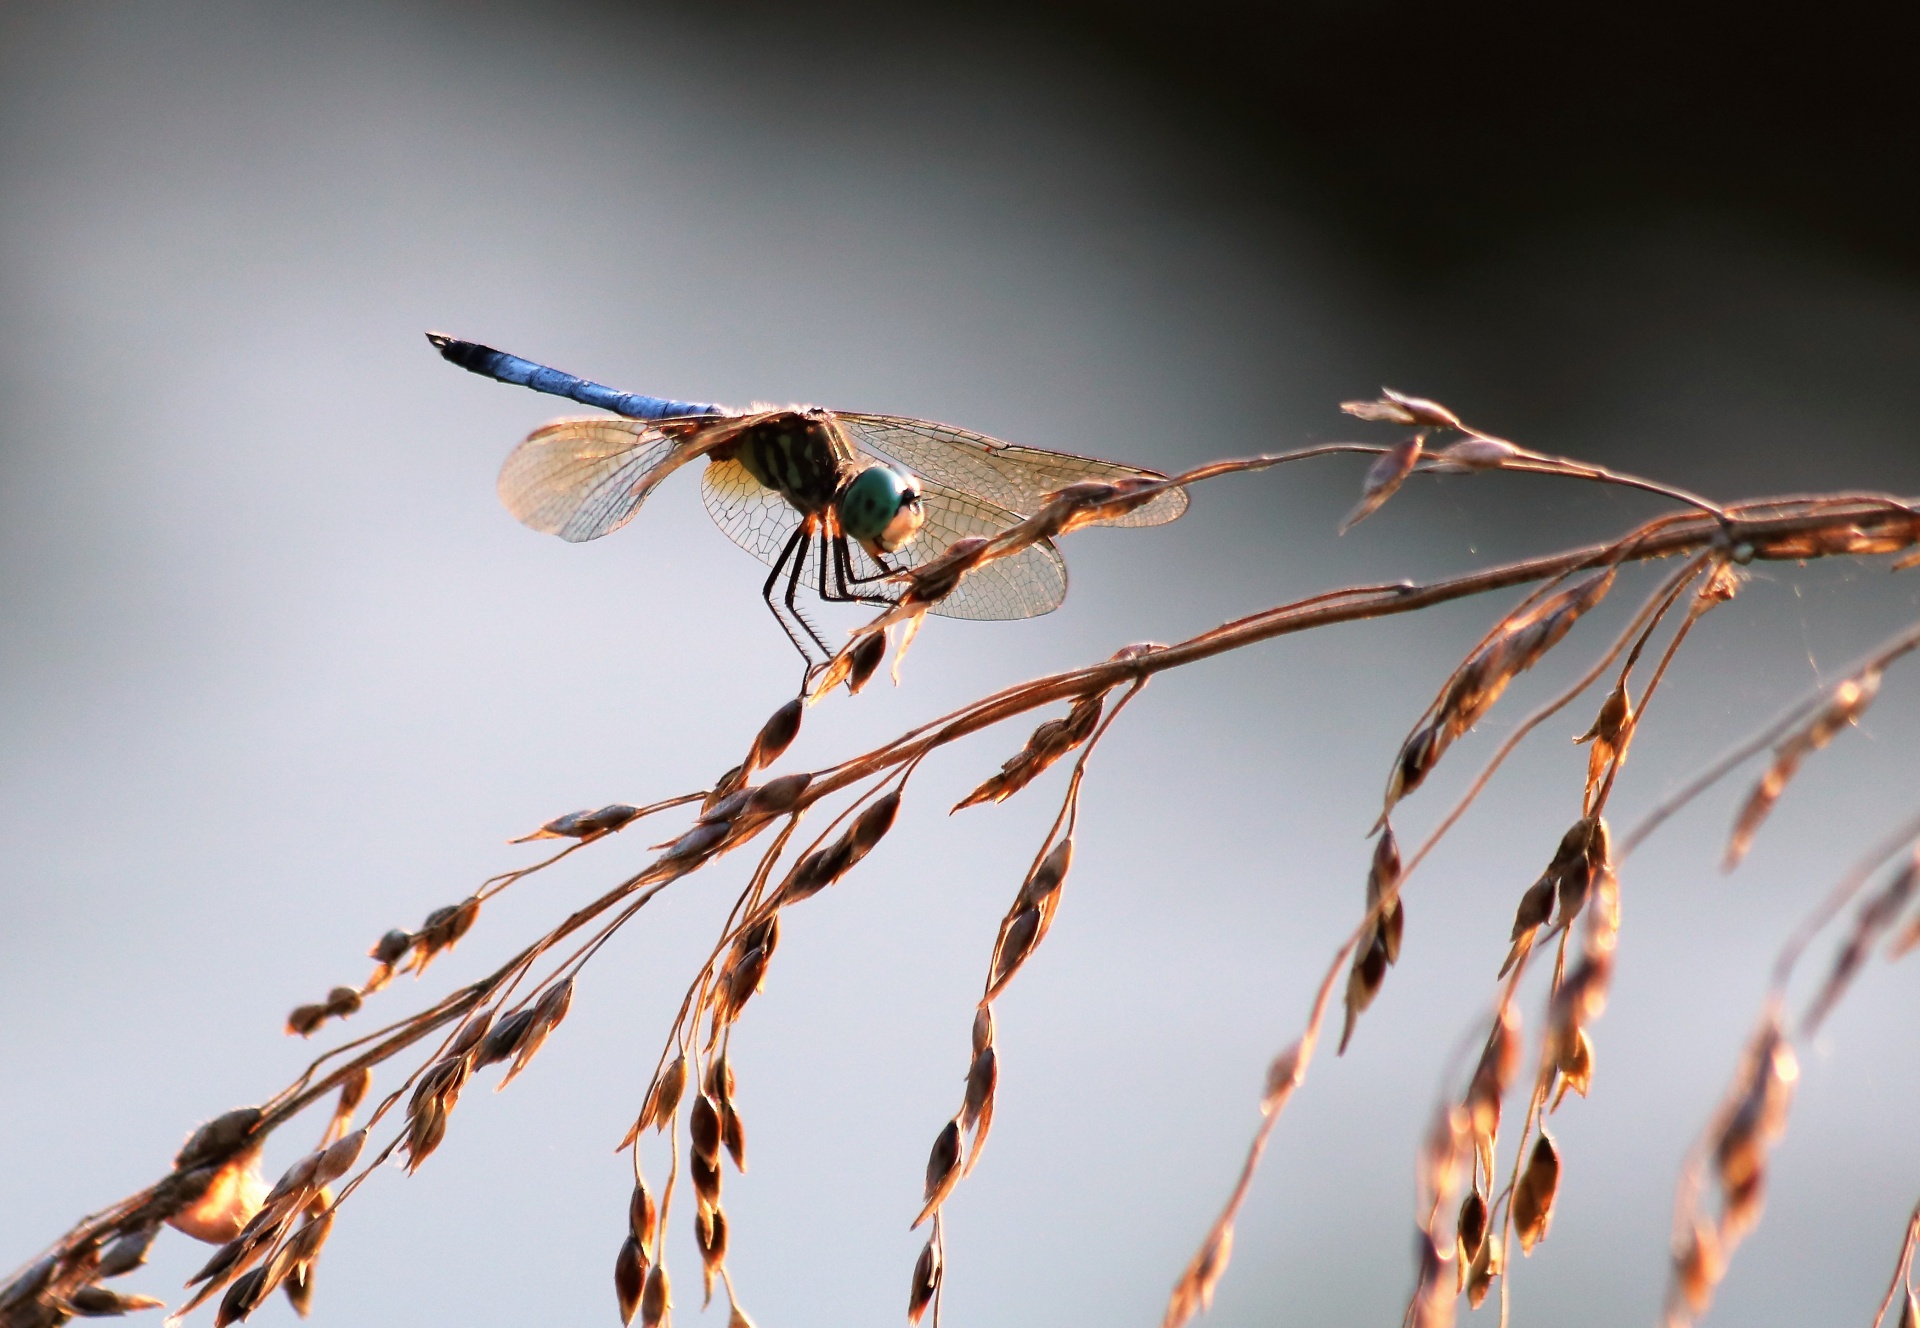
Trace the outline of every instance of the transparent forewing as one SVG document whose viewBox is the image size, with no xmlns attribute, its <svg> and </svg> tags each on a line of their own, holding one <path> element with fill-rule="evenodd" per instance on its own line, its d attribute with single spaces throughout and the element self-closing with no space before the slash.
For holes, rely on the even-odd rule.
<svg viewBox="0 0 1920 1328">
<path fill-rule="evenodd" d="M 1041 506 L 1047 493 L 1083 480 L 1111 481 L 1138 476 L 1164 478 L 1159 473 L 1118 463 L 1009 444 L 962 429 L 910 418 L 835 412 L 856 442 L 895 458 L 928 479 L 983 498 L 1013 512 L 1029 516 Z M 1189 500 L 1183 488 L 1167 490 L 1139 508 L 1107 524 L 1134 527 L 1158 525 L 1174 520 L 1185 512 Z"/>
<path fill-rule="evenodd" d="M 930 610 L 940 616 L 976 619 L 1016 619 L 1040 615 L 1058 607 L 1066 593 L 1066 569 L 1055 547 L 1044 541 L 966 575 L 955 591 Z M 769 565 L 774 565 L 802 518 L 779 494 L 757 483 L 736 460 L 709 463 L 703 472 L 702 494 L 709 513 L 727 536 Z M 967 536 L 992 536 L 1018 522 L 1015 513 L 928 481 L 922 489 L 927 520 L 915 540 L 888 558 L 894 569 L 918 566 L 940 555 L 952 542 Z M 846 589 L 857 596 L 894 601 L 903 588 L 884 579 L 885 574 L 856 542 L 846 542 L 853 581 Z M 817 596 L 822 584 L 821 543 L 816 535 L 802 550 L 801 586 Z M 829 564 L 824 583 L 837 595 L 841 582 Z"/>
<path fill-rule="evenodd" d="M 574 542 L 596 539 L 627 523 L 669 468 L 661 464 L 698 429 L 687 422 L 650 422 L 618 418 L 592 417 L 555 420 L 532 433 L 505 460 L 496 487 L 507 510 L 528 527 Z"/>
</svg>

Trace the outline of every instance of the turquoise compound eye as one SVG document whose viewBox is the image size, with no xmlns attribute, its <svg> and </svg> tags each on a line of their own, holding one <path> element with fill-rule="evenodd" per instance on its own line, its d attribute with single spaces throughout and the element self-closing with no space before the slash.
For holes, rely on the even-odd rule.
<svg viewBox="0 0 1920 1328">
<path fill-rule="evenodd" d="M 874 464 L 860 474 L 844 490 L 836 503 L 842 530 L 871 553 L 892 553 L 911 541 L 924 520 L 918 481 L 883 464 Z"/>
</svg>

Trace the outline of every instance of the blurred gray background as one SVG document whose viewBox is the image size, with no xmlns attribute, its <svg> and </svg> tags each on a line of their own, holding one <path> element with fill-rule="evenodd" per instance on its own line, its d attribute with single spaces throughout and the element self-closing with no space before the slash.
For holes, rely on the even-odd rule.
<svg viewBox="0 0 1920 1328">
<path fill-rule="evenodd" d="M 1644 470 L 1720 497 L 1842 485 L 1920 492 L 1920 274 L 1911 240 L 1913 114 L 1893 76 L 1909 36 L 1835 9 L 1778 32 L 1671 9 L 1546 16 L 1499 6 L 1103 7 L 786 10 L 393 4 L 14 4 L 0 14 L 0 1266 L 23 1260 L 77 1217 L 154 1178 L 196 1121 L 274 1091 L 316 1050 L 278 1031 L 287 1008 L 366 974 L 365 946 L 531 855 L 503 842 L 566 810 L 704 787 L 794 685 L 794 658 L 755 597 L 763 571 L 708 523 L 689 477 L 670 484 L 614 539 L 573 547 L 515 525 L 492 495 L 499 459 L 559 403 L 452 370 L 420 338 L 438 327 L 634 390 L 727 401 L 796 400 L 950 420 L 1009 439 L 1165 467 L 1353 434 L 1336 405 L 1389 382 L 1534 446 Z M 1357 914 L 1380 784 L 1407 725 L 1502 605 L 1490 600 L 1273 643 L 1157 680 L 1099 752 L 1059 925 L 999 1005 L 1003 1082 L 991 1147 L 949 1208 L 949 1322 L 1150 1324 L 1239 1167 L 1268 1056 L 1296 1035 L 1323 967 Z M 926 1148 L 960 1094 L 970 1010 L 997 921 L 1058 802 L 1062 771 L 1000 808 L 944 811 L 1025 740 L 1024 722 L 950 748 L 922 769 L 897 832 L 847 882 L 790 915 L 778 961 L 735 1041 L 752 1172 L 727 1184 L 737 1286 L 762 1326 L 898 1323 Z M 1724 1087 L 1777 945 L 1812 898 L 1912 805 L 1916 679 L 1899 665 L 1867 723 L 1812 761 L 1737 876 L 1715 868 L 1737 785 L 1707 800 L 1628 864 L 1620 966 L 1591 1095 L 1553 1118 L 1566 1173 L 1551 1239 L 1515 1271 L 1517 1324 L 1647 1323 L 1658 1312 L 1676 1167 Z M 650 906 L 586 973 L 569 1021 L 508 1093 L 469 1092 L 442 1150 L 414 1177 L 384 1172 L 347 1207 L 319 1270 L 317 1324 L 614 1322 L 611 1274 L 629 1179 L 614 1152 L 684 985 L 746 868 L 731 858 Z M 1406 951 L 1345 1059 L 1323 1058 L 1274 1138 L 1210 1324 L 1393 1323 L 1411 1283 L 1412 1155 L 1455 1045 L 1487 1006 L 1514 904 L 1577 812 L 1586 702 L 1546 726 L 1409 888 Z M 1205 487 L 1177 526 L 1070 538 L 1073 594 L 1054 616 L 1017 624 L 930 623 L 893 688 L 815 709 L 788 768 L 832 762 L 1004 683 L 1346 583 L 1440 574 L 1619 531 L 1658 504 L 1526 476 L 1414 481 L 1373 521 L 1336 540 L 1363 466 L 1334 461 Z M 1872 970 L 1811 1049 L 1762 1228 L 1735 1260 L 1715 1323 L 1867 1323 L 1920 1185 L 1913 966 Z M 1638 740 L 1615 802 L 1616 825 L 1915 613 L 1915 572 L 1769 565 L 1699 630 Z M 362 1027 L 467 980 L 649 856 L 651 822 L 507 893 L 451 958 L 373 1000 Z M 1397 820 L 1416 838 L 1509 727 L 1625 622 L 1642 571 L 1506 700 Z M 170 1298 L 204 1251 L 173 1234 L 131 1288 Z M 672 1233 L 682 1323 L 699 1314 L 685 1212 Z M 304 1146 L 299 1128 L 273 1145 L 270 1174 Z"/>
</svg>

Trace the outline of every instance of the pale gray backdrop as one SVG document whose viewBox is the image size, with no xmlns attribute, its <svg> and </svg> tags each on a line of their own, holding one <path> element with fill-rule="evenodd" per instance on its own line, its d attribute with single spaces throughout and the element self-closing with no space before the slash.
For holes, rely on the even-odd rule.
<svg viewBox="0 0 1920 1328">
<path fill-rule="evenodd" d="M 278 1031 L 286 1009 L 365 973 L 364 947 L 529 855 L 502 842 L 564 810 L 703 787 L 795 683 L 793 657 L 755 598 L 763 570 L 715 531 L 683 478 L 615 538 L 579 548 L 525 531 L 492 496 L 499 458 L 557 404 L 450 369 L 420 339 L 439 327 L 637 390 L 728 401 L 799 400 L 946 419 L 1009 438 L 1166 467 L 1348 434 L 1335 404 L 1386 383 L 1433 394 L 1529 444 L 1635 466 L 1719 495 L 1824 483 L 1920 491 L 1920 287 L 1722 215 L 1561 228 L 1434 279 L 1393 275 L 1291 203 L 1289 183 L 1179 114 L 1178 94 L 1013 22 L 968 21 L 862 34 L 853 24 L 401 3 L 272 8 L 212 3 L 25 5 L 0 13 L 0 1198 L 0 1266 L 23 1260 L 76 1217 L 155 1177 L 195 1121 L 278 1088 L 313 1050 Z M 1296 1034 L 1321 970 L 1356 914 L 1379 785 L 1405 727 L 1500 606 L 1490 601 L 1273 644 L 1156 681 L 1100 751 L 1059 925 L 999 1006 L 1003 1086 L 991 1148 L 950 1207 L 950 1323 L 1149 1325 L 1239 1167 L 1267 1057 Z M 1000 809 L 944 810 L 1023 741 L 1024 723 L 945 751 L 918 776 L 896 833 L 851 879 L 791 916 L 776 966 L 735 1043 L 753 1170 L 727 1186 L 738 1287 L 762 1326 L 898 1323 L 920 1237 L 909 1232 L 928 1144 L 958 1097 L 970 1009 L 998 917 L 1057 802 L 1058 773 Z M 1556 1116 L 1566 1175 L 1551 1240 L 1514 1277 L 1516 1323 L 1646 1323 L 1658 1309 L 1676 1164 L 1726 1082 L 1778 940 L 1856 851 L 1912 807 L 1916 678 L 1900 665 L 1868 723 L 1813 762 L 1737 877 L 1714 870 L 1731 790 L 1676 825 L 1626 872 L 1623 948 L 1593 1095 Z M 320 1268 L 317 1324 L 608 1322 L 628 1179 L 614 1152 L 687 975 L 741 873 L 733 861 L 668 893 L 588 970 L 566 1025 L 507 1094 L 471 1093 L 420 1174 L 383 1173 L 348 1206 Z M 1487 1002 L 1514 903 L 1577 810 L 1583 714 L 1552 722 L 1409 890 L 1406 953 L 1345 1060 L 1323 1059 L 1274 1139 L 1210 1323 L 1393 1323 L 1411 1280 L 1412 1156 L 1450 1050 Z M 1436 574 L 1619 530 L 1657 505 L 1538 479 L 1417 480 L 1372 523 L 1334 539 L 1362 466 L 1333 463 L 1203 488 L 1177 527 L 1072 537 L 1073 595 L 1057 615 L 1016 625 L 932 622 L 892 688 L 814 711 L 791 768 L 837 759 L 998 685 L 1344 583 Z M 1763 1229 L 1738 1255 L 1716 1323 L 1866 1323 L 1920 1184 L 1911 968 L 1870 973 L 1810 1054 Z M 1758 569 L 1744 597 L 1703 626 L 1635 748 L 1616 805 L 1625 820 L 1778 705 L 1914 615 L 1916 575 L 1840 567 Z M 643 829 L 507 894 L 454 956 L 376 999 L 389 1014 L 466 979 L 645 858 Z M 1628 589 L 1520 686 L 1401 818 L 1414 835 L 1510 724 L 1624 619 Z M 171 1298 L 203 1251 L 172 1235 L 132 1288 Z M 682 1213 L 673 1235 L 682 1323 L 697 1319 L 696 1268 Z"/>
</svg>

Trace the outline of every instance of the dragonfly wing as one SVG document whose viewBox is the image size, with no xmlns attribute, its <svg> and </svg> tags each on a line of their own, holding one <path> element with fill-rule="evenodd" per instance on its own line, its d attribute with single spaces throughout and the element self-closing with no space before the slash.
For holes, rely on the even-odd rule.
<svg viewBox="0 0 1920 1328">
<path fill-rule="evenodd" d="M 930 610 L 941 616 L 977 619 L 1018 619 L 1050 612 L 1065 598 L 1067 569 L 1055 547 L 1043 542 L 968 574 L 953 593 Z M 702 493 L 708 512 L 726 535 L 768 565 L 774 564 L 802 518 L 779 494 L 759 484 L 736 460 L 710 462 L 703 472 Z M 896 569 L 927 563 L 963 536 L 991 536 L 1019 522 L 1017 514 L 929 481 L 922 486 L 926 521 L 915 540 L 888 559 Z M 855 541 L 847 542 L 853 574 L 860 582 L 848 588 L 858 594 L 884 600 L 897 600 L 904 587 L 882 580 L 885 574 Z M 818 540 L 809 540 L 803 552 L 802 587 L 817 596 L 821 582 Z M 827 584 L 838 586 L 830 568 Z"/>
<path fill-rule="evenodd" d="M 978 620 L 1024 619 L 1051 612 L 1063 602 L 1068 587 L 1065 562 L 1051 541 L 1040 540 L 1013 555 L 992 561 L 965 575 L 954 591 L 930 608 L 933 615 Z M 993 536 L 1019 522 L 1016 513 L 931 480 L 923 480 L 924 524 L 913 542 L 892 557 L 914 567 L 940 556 L 953 542 L 968 536 Z"/>
<path fill-rule="evenodd" d="M 760 484 L 737 460 L 712 461 L 704 468 L 702 478 L 702 498 L 711 517 L 728 537 L 771 567 L 802 520 L 798 511 L 776 492 Z"/>
<path fill-rule="evenodd" d="M 597 538 L 617 529 L 631 519 L 649 493 L 675 466 L 663 465 L 698 429 L 689 422 L 656 422 L 600 417 L 555 420 L 532 433 L 509 455 L 500 472 L 497 489 L 504 506 L 526 526 L 576 543 Z"/>
<path fill-rule="evenodd" d="M 1009 444 L 959 428 L 911 418 L 835 412 L 857 442 L 898 460 L 928 479 L 979 496 L 1013 512 L 1028 516 L 1041 507 L 1047 494 L 1072 483 L 1089 480 L 1109 482 L 1132 477 L 1165 478 L 1157 472 L 1113 462 Z M 1158 525 L 1174 520 L 1185 512 L 1189 498 L 1183 488 L 1165 490 L 1143 506 L 1107 524 L 1134 527 Z"/>
</svg>

